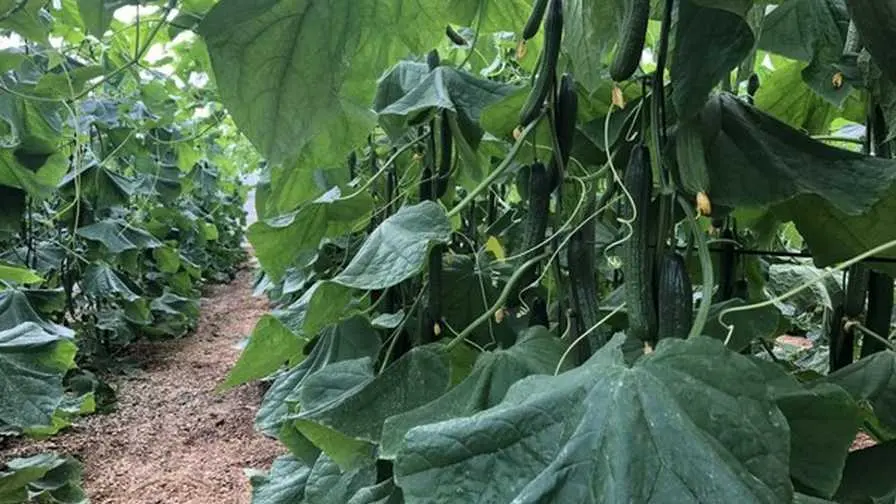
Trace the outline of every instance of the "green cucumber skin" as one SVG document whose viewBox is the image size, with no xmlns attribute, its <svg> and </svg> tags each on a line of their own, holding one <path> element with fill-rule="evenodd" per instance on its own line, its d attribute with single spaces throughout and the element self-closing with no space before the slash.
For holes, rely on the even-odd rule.
<svg viewBox="0 0 896 504">
<path fill-rule="evenodd" d="M 440 156 L 438 174 L 435 184 L 435 199 L 443 197 L 447 190 L 451 171 L 453 151 L 453 140 L 447 111 L 443 110 L 441 115 L 440 132 Z"/>
<path fill-rule="evenodd" d="M 571 74 L 566 73 L 561 77 L 554 114 L 554 124 L 557 140 L 557 147 L 559 151 L 559 157 L 557 153 L 552 156 L 549 164 L 552 189 L 559 187 L 564 175 L 561 166 L 565 168 L 569 161 L 574 139 L 578 108 L 578 97 L 576 93 L 575 83 Z"/>
<path fill-rule="evenodd" d="M 569 281 L 572 298 L 580 329 L 584 332 L 597 324 L 601 318 L 599 310 L 599 299 L 596 280 L 595 258 L 596 220 L 592 218 L 573 234 L 567 247 L 567 262 L 569 270 Z M 584 214 L 591 215 L 595 210 L 595 203 L 593 199 L 585 209 Z M 594 349 L 585 348 L 584 354 L 589 356 Z M 602 346 L 606 341 L 599 339 L 598 343 Z M 579 344 L 588 345 L 587 340 Z M 604 335 L 598 333 L 598 338 Z"/>
<path fill-rule="evenodd" d="M 872 271 L 869 276 L 868 283 L 868 304 L 865 325 L 868 329 L 885 338 L 889 336 L 894 305 L 894 280 L 892 276 L 880 272 Z M 863 334 L 861 356 L 866 357 L 872 354 L 887 349 L 883 343 L 872 337 Z"/>
<path fill-rule="evenodd" d="M 524 40 L 528 40 L 534 37 L 537 33 L 547 8 L 548 0 L 535 0 L 532 11 L 522 32 L 522 37 Z"/>
<path fill-rule="evenodd" d="M 538 117 L 546 98 L 553 87 L 557 64 L 559 57 L 563 27 L 562 4 L 561 0 L 550 0 L 547 16 L 545 20 L 545 41 L 543 53 L 535 82 L 519 117 L 519 122 L 522 127 L 527 126 Z"/>
<path fill-rule="evenodd" d="M 646 342 L 656 341 L 656 310 L 654 301 L 652 253 L 649 248 L 649 239 L 652 223 L 649 218 L 652 189 L 652 172 L 649 162 L 649 152 L 645 145 L 638 145 L 632 151 L 630 159 L 623 181 L 633 200 L 637 213 L 636 219 L 632 224 L 632 236 L 620 247 L 623 261 L 624 289 L 629 325 L 630 336 L 636 337 Z M 622 205 L 621 218 L 630 219 L 634 216 L 631 207 L 627 202 Z"/>
<path fill-rule="evenodd" d="M 625 13 L 619 32 L 619 43 L 617 52 L 610 66 L 610 76 L 616 83 L 629 79 L 634 73 L 640 62 L 646 37 L 650 10 L 650 0 L 626 0 Z"/>
<path fill-rule="evenodd" d="M 734 297 L 736 279 L 736 263 L 735 246 L 727 242 L 722 245 L 719 260 L 719 270 L 720 274 L 718 292 L 717 297 L 718 301 L 728 301 Z M 734 240 L 735 236 L 730 229 L 726 229 L 721 233 L 721 238 L 728 240 Z"/>
<path fill-rule="evenodd" d="M 693 323 L 693 287 L 683 257 L 676 253 L 669 253 L 664 256 L 661 267 L 657 299 L 658 313 L 658 339 L 671 338 L 686 339 Z"/>
<path fill-rule="evenodd" d="M 869 271 L 864 265 L 860 264 L 852 265 L 848 270 L 848 279 L 845 296 L 845 315 L 850 318 L 856 318 L 861 315 L 865 308 L 869 279 Z"/>
<path fill-rule="evenodd" d="M 551 192 L 549 175 L 544 165 L 539 162 L 534 162 L 530 169 L 529 189 L 528 210 L 524 235 L 524 250 L 531 250 L 528 254 L 533 256 L 539 254 L 544 247 L 543 242 L 546 234 L 549 217 Z"/>
</svg>

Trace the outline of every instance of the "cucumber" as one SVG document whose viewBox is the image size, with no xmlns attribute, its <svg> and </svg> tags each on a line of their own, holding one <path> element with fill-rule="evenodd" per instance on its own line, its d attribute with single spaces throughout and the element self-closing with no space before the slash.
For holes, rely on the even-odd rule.
<svg viewBox="0 0 896 504">
<path fill-rule="evenodd" d="M 452 162 L 453 148 L 453 140 L 447 110 L 441 111 L 441 119 L 439 127 L 440 137 L 440 153 L 438 173 L 435 184 L 435 193 L 434 195 L 436 199 L 441 198 L 446 193 L 450 176 Z"/>
<path fill-rule="evenodd" d="M 846 0 L 848 11 L 865 47 L 882 71 L 884 75 L 892 81 L 896 81 L 896 46 L 893 42 L 896 38 L 896 0 Z"/>
<path fill-rule="evenodd" d="M 693 295 L 692 284 L 683 257 L 677 253 L 671 252 L 665 255 L 661 264 L 657 298 L 657 311 L 658 335 L 659 339 L 668 338 L 687 338 L 693 322 Z"/>
<path fill-rule="evenodd" d="M 598 301 L 597 278 L 595 267 L 595 252 L 594 245 L 596 237 L 596 219 L 591 219 L 575 232 L 571 237 L 567 247 L 567 261 L 569 272 L 569 281 L 572 301 L 579 328 L 583 332 L 588 330 L 599 322 L 601 318 Z M 598 333 L 596 339 L 587 339 L 580 344 L 584 346 L 582 353 L 586 357 L 606 343 L 603 333 Z M 583 211 L 586 216 L 594 213 L 596 205 L 593 198 Z M 594 340 L 597 348 L 589 348 L 588 342 Z"/>
<path fill-rule="evenodd" d="M 537 72 L 535 82 L 521 111 L 519 118 L 520 125 L 524 127 L 528 125 L 538 117 L 545 101 L 554 84 L 557 63 L 559 58 L 563 27 L 562 4 L 561 0 L 549 0 L 548 12 L 545 21 L 545 41 L 541 60 Z"/>
<path fill-rule="evenodd" d="M 531 256 L 538 255 L 544 247 L 542 243 L 545 238 L 550 212 L 550 199 L 551 191 L 549 175 L 544 165 L 537 161 L 530 166 L 529 186 L 528 211 L 524 231 L 523 250 L 527 250 Z"/>
<path fill-rule="evenodd" d="M 736 261 L 735 248 L 734 244 L 726 242 L 721 246 L 719 258 L 719 283 L 717 295 L 717 301 L 721 302 L 731 300 L 734 296 L 736 277 Z M 734 240 L 735 236 L 731 229 L 727 228 L 721 232 L 721 238 L 728 240 Z"/>
<path fill-rule="evenodd" d="M 535 0 L 532 11 L 526 23 L 522 32 L 522 37 L 524 40 L 528 40 L 534 37 L 537 33 L 545 13 L 548 4 L 548 0 Z"/>
<path fill-rule="evenodd" d="M 648 24 L 650 9 L 650 0 L 625 0 L 623 19 L 619 28 L 619 41 L 616 53 L 610 67 L 610 76 L 614 81 L 619 82 L 629 79 L 634 73 L 640 62 L 644 46 Z"/>
<path fill-rule="evenodd" d="M 656 315 L 653 285 L 653 255 L 649 247 L 649 237 L 654 223 L 650 219 L 651 198 L 653 182 L 648 148 L 640 143 L 632 151 L 623 181 L 632 198 L 637 213 L 636 219 L 632 224 L 632 235 L 621 247 L 621 255 L 623 262 L 624 292 L 629 323 L 629 335 L 646 342 L 655 342 L 656 328 Z M 620 217 L 632 220 L 633 210 L 626 201 L 622 206 Z"/>
<path fill-rule="evenodd" d="M 554 114 L 554 124 L 557 140 L 557 145 L 559 152 L 552 156 L 549 166 L 552 189 L 556 189 L 563 179 L 561 164 L 565 168 L 568 164 L 573 144 L 578 110 L 578 97 L 576 93 L 575 83 L 571 74 L 566 73 L 561 77 Z"/>
<path fill-rule="evenodd" d="M 853 319 L 859 317 L 865 309 L 869 279 L 869 273 L 867 268 L 861 264 L 855 264 L 848 269 L 848 280 L 846 288 L 844 307 L 846 316 Z"/>
<path fill-rule="evenodd" d="M 434 49 L 427 54 L 427 64 L 430 70 L 434 70 L 436 68 L 440 65 L 440 57 L 437 50 Z"/>
<path fill-rule="evenodd" d="M 467 42 L 465 38 L 458 33 L 454 28 L 449 25 L 446 25 L 446 36 L 455 44 L 461 46 L 466 46 Z"/>
<path fill-rule="evenodd" d="M 891 330 L 891 324 L 894 305 L 894 280 L 892 276 L 880 272 L 872 271 L 869 276 L 868 283 L 868 304 L 865 322 L 865 326 L 870 330 L 883 337 L 887 338 Z M 862 339 L 862 347 L 861 356 L 866 357 L 874 353 L 886 350 L 886 346 L 876 338 L 864 335 Z"/>
</svg>

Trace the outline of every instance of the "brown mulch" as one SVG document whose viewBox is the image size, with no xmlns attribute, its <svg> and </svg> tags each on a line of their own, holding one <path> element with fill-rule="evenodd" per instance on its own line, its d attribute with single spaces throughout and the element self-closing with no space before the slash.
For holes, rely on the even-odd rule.
<svg viewBox="0 0 896 504">
<path fill-rule="evenodd" d="M 242 504 L 250 501 L 248 480 L 244 473 L 245 468 L 266 469 L 275 458 L 284 451 L 278 443 L 253 431 L 253 419 L 261 398 L 260 388 L 251 384 L 219 395 L 215 390 L 240 354 L 234 345 L 251 332 L 256 321 L 268 308 L 265 300 L 252 297 L 252 273 L 244 268 L 232 283 L 210 287 L 201 301 L 201 317 L 196 333 L 181 340 L 138 344 L 132 347 L 133 355 L 141 361 L 141 371 L 131 376 L 112 379 L 118 395 L 117 411 L 106 415 L 95 415 L 83 418 L 78 425 L 44 442 L 22 441 L 0 454 L 0 460 L 49 450 L 72 455 L 84 463 L 84 487 L 93 504 Z"/>
</svg>

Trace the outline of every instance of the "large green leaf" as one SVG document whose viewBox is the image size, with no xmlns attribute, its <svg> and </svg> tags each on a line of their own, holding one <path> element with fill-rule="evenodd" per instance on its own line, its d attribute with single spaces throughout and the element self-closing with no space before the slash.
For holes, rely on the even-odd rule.
<svg viewBox="0 0 896 504">
<path fill-rule="evenodd" d="M 678 19 L 675 34 L 675 44 L 672 54 L 671 76 L 673 85 L 672 98 L 679 116 L 686 119 L 699 113 L 710 92 L 750 51 L 754 42 L 753 32 L 743 17 L 731 11 L 702 6 L 693 0 L 681 0 L 678 6 Z"/>
<path fill-rule="evenodd" d="M 71 339 L 46 332 L 37 324 L 26 322 L 9 329 L 0 330 L 0 394 L 4 398 L 0 405 L 0 422 L 19 428 L 45 426 L 51 424 L 54 413 L 61 403 L 64 391 L 62 381 L 67 371 L 74 367 L 74 358 L 77 348 Z"/>
<path fill-rule="evenodd" d="M 6 264 L 0 261 L 0 281 L 22 284 L 30 284 L 42 282 L 44 279 L 31 269 L 15 265 Z"/>
<path fill-rule="evenodd" d="M 775 307 L 771 306 L 747 311 L 730 313 L 723 319 L 724 323 L 734 327 L 727 347 L 734 351 L 740 351 L 748 348 L 751 343 L 759 339 L 767 339 L 778 335 L 777 330 L 779 325 L 780 313 Z M 718 317 L 722 310 L 748 304 L 739 298 L 735 298 L 721 303 L 713 304 L 710 308 L 708 319 L 702 334 L 724 341 L 728 338 L 728 328 L 721 323 Z"/>
<path fill-rule="evenodd" d="M 46 2 L 42 0 L 4 0 L 0 5 L 0 28 L 12 30 L 22 36 L 33 41 L 48 44 L 49 25 L 41 13 Z"/>
<path fill-rule="evenodd" d="M 416 347 L 377 376 L 373 371 L 373 361 L 368 358 L 333 363 L 307 378 L 301 390 L 300 399 L 302 410 L 295 416 L 297 428 L 326 453 L 331 454 L 341 465 L 352 462 L 341 460 L 334 455 L 327 436 L 322 435 L 320 428 L 313 425 L 322 426 L 352 439 L 374 443 L 380 442 L 384 422 L 391 416 L 411 410 L 436 399 L 449 388 L 448 354 L 439 346 Z"/>
<path fill-rule="evenodd" d="M 312 469 L 289 454 L 275 459 L 269 473 L 264 475 L 255 475 L 250 478 L 252 489 L 252 504 L 298 504 L 304 502 L 305 487 Z"/>
<path fill-rule="evenodd" d="M 106 219 L 78 229 L 77 234 L 86 239 L 100 243 L 111 253 L 116 254 L 130 250 L 152 249 L 162 246 L 161 242 L 147 232 L 121 219 Z"/>
<path fill-rule="evenodd" d="M 896 352 L 890 351 L 885 351 L 873 354 L 828 375 L 827 381 L 842 387 L 851 394 L 857 400 L 866 401 L 870 404 L 881 423 L 890 429 L 896 429 Z"/>
<path fill-rule="evenodd" d="M 790 428 L 791 458 L 790 472 L 793 479 L 818 495 L 829 498 L 833 496 L 839 486 L 849 449 L 861 424 L 861 410 L 847 392 L 839 386 L 824 382 L 802 384 L 778 365 L 757 359 L 755 363 L 762 369 L 766 377 L 770 393 L 787 419 Z"/>
<path fill-rule="evenodd" d="M 354 317 L 323 331 L 310 354 L 302 363 L 279 375 L 264 397 L 255 419 L 256 427 L 271 435 L 276 435 L 290 411 L 290 403 L 294 404 L 298 402 L 301 389 L 308 376 L 334 362 L 375 356 L 380 348 L 380 339 L 364 317 Z"/>
<path fill-rule="evenodd" d="M 307 313 L 303 320 L 302 333 L 308 337 L 316 336 L 325 327 L 350 316 L 349 305 L 353 298 L 353 290 L 344 286 L 328 281 L 322 281 L 317 283 L 308 290 L 303 297 L 311 293 L 307 303 Z"/>
<path fill-rule="evenodd" d="M 568 0 L 563 2 L 564 12 L 564 29 L 563 48 L 570 58 L 576 78 L 588 91 L 597 91 L 605 78 L 606 57 L 614 48 L 618 39 L 618 30 L 626 8 L 625 2 L 621 0 L 612 0 L 597 2 L 585 0 Z"/>
<path fill-rule="evenodd" d="M 116 10 L 120 7 L 133 4 L 139 4 L 141 0 L 78 0 L 78 5 L 82 20 L 89 33 L 100 39 L 110 25 Z"/>
<path fill-rule="evenodd" d="M 314 464 L 305 487 L 305 502 L 317 504 L 345 504 L 358 491 L 377 482 L 377 473 L 376 466 L 372 464 L 360 467 L 343 473 L 337 464 L 325 454 L 322 454 Z"/>
<path fill-rule="evenodd" d="M 451 225 L 442 207 L 437 202 L 425 201 L 418 204 L 404 207 L 380 224 L 368 238 L 349 264 L 333 281 L 340 284 L 360 289 L 383 289 L 399 283 L 419 272 L 425 263 L 432 244 L 448 242 L 452 230 Z"/>
<path fill-rule="evenodd" d="M 254 247 L 256 255 L 266 272 L 276 280 L 282 277 L 288 267 L 293 265 L 303 252 L 317 247 L 323 238 L 334 237 L 350 232 L 359 224 L 369 218 L 369 213 L 373 208 L 373 201 L 368 193 L 362 192 L 349 198 L 342 198 L 339 188 L 335 187 L 322 196 L 287 215 L 255 223 L 249 228 L 248 236 Z"/>
<path fill-rule="evenodd" d="M 341 161 L 353 144 L 361 141 L 376 121 L 370 106 L 374 89 L 372 85 L 387 67 L 410 53 L 422 53 L 433 47 L 444 34 L 447 13 L 442 5 L 430 0 L 339 0 L 324 2 L 305 0 L 261 0 L 254 2 L 223 0 L 208 13 L 198 30 L 206 42 L 221 97 L 239 127 L 267 158 L 276 164 L 300 155 L 320 165 Z"/>
<path fill-rule="evenodd" d="M 384 423 L 380 458 L 394 459 L 404 435 L 413 427 L 470 415 L 497 405 L 511 386 L 522 378 L 534 374 L 553 374 L 566 345 L 543 327 L 535 327 L 528 330 L 518 343 L 506 350 L 499 350 L 480 354 L 470 375 L 444 395 L 433 401 L 412 410 L 388 418 Z"/>
<path fill-rule="evenodd" d="M 64 457 L 51 453 L 43 453 L 26 458 L 18 458 L 8 461 L 0 470 L 0 504 L 17 504 L 25 502 L 50 502 L 64 504 L 80 504 L 86 502 L 86 496 L 80 485 L 82 469 L 80 463 L 72 457 Z"/>
<path fill-rule="evenodd" d="M 67 168 L 67 160 L 65 155 L 55 154 L 48 157 L 40 156 L 34 156 L 38 164 L 35 168 L 27 165 L 24 159 L 13 151 L 8 149 L 0 149 L 0 184 L 25 190 L 31 197 L 43 199 L 51 195 L 57 184 Z"/>
<path fill-rule="evenodd" d="M 849 23 L 849 17 L 844 0 L 791 0 L 782 4 L 767 15 L 762 24 L 762 33 L 758 43 L 760 48 L 794 59 L 810 62 L 808 66 L 802 70 L 802 78 L 814 91 L 835 105 L 840 106 L 852 90 L 852 86 L 844 85 L 838 88 L 833 85 L 832 80 L 838 70 L 834 66 L 840 61 Z M 764 88 L 769 83 L 763 83 Z"/>
<path fill-rule="evenodd" d="M 10 330 L 24 323 L 29 322 L 36 324 L 47 332 L 68 338 L 74 337 L 74 331 L 65 326 L 53 323 L 44 319 L 32 306 L 26 291 L 19 289 L 8 289 L 0 292 L 0 330 Z"/>
<path fill-rule="evenodd" d="M 247 346 L 234 366 L 220 387 L 224 390 L 258 379 L 263 378 L 275 372 L 283 365 L 297 358 L 301 353 L 308 340 L 298 336 L 285 327 L 278 319 L 271 315 L 264 315 L 256 324 Z"/>
<path fill-rule="evenodd" d="M 893 495 L 896 490 L 896 481 L 893 477 L 892 469 L 896 464 L 896 440 L 891 440 L 877 445 L 850 453 L 846 462 L 841 485 L 836 494 L 837 502 L 844 504 L 884 503 L 893 501 Z"/>
<path fill-rule="evenodd" d="M 532 376 L 513 385 L 500 405 L 472 416 L 419 427 L 409 430 L 395 463 L 395 475 L 407 502 L 507 502 L 648 503 L 790 502 L 792 489 L 788 474 L 789 447 L 786 420 L 768 396 L 761 372 L 745 357 L 726 350 L 720 343 L 704 338 L 661 341 L 654 353 L 644 356 L 630 368 L 624 363 L 620 335 L 582 366 L 558 376 Z"/>
<path fill-rule="evenodd" d="M 815 135 L 828 133 L 832 121 L 838 116 L 838 109 L 820 97 L 804 84 L 801 75 L 803 65 L 795 61 L 789 61 L 777 68 L 764 79 L 755 97 L 755 106 L 793 127 Z"/>
<path fill-rule="evenodd" d="M 85 269 L 81 283 L 83 292 L 88 295 L 100 299 L 112 297 L 119 297 L 127 301 L 134 301 L 140 298 L 140 295 L 134 292 L 107 263 L 92 263 Z"/>
</svg>

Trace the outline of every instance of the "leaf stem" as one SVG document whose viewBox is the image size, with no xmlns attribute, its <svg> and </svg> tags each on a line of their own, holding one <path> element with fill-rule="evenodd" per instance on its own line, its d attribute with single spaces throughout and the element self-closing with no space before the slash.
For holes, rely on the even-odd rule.
<svg viewBox="0 0 896 504">
<path fill-rule="evenodd" d="M 686 199 L 678 194 L 678 201 L 686 215 L 686 219 L 691 229 L 691 233 L 696 242 L 698 255 L 701 263 L 702 289 L 701 302 L 687 338 L 692 338 L 701 335 L 707 321 L 711 302 L 714 283 L 713 265 L 706 238 L 697 225 L 697 216 Z"/>
</svg>

